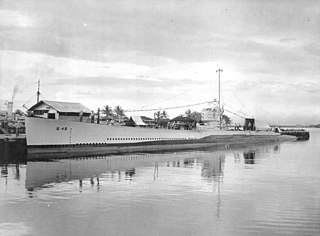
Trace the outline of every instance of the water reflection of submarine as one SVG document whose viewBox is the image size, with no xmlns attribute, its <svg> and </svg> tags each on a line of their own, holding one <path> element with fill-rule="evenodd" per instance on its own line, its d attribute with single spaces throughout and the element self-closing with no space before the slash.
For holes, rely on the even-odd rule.
<svg viewBox="0 0 320 236">
<path fill-rule="evenodd" d="M 253 150 L 249 151 L 243 153 L 244 159 L 245 164 L 255 164 L 255 151 Z"/>
<path fill-rule="evenodd" d="M 206 179 L 208 179 L 213 178 L 214 182 L 216 179 L 214 178 L 223 176 L 224 166 L 225 161 L 225 157 L 226 156 L 222 155 L 218 157 L 220 158 L 216 158 L 205 160 L 203 161 L 202 170 L 202 174 L 200 175 Z"/>
<path fill-rule="evenodd" d="M 47 184 L 54 183 L 62 182 L 72 180 L 78 180 L 82 179 L 95 177 L 99 176 L 104 173 L 111 172 L 124 172 L 126 176 L 132 177 L 135 173 L 135 166 L 141 166 L 152 165 L 152 161 L 147 159 L 148 157 L 136 155 L 134 156 L 119 157 L 78 159 L 65 159 L 57 161 L 51 162 L 28 162 L 27 166 L 25 188 L 30 189 L 37 187 L 41 187 Z"/>
<path fill-rule="evenodd" d="M 93 158 L 65 159 L 49 162 L 28 162 L 27 165 L 25 187 L 28 189 L 32 189 L 36 187 L 41 187 L 47 184 L 89 178 L 96 177 L 108 172 L 115 173 L 124 172 L 124 175 L 129 179 L 133 177 L 136 173 L 135 167 L 154 167 L 155 162 L 172 161 L 176 162 L 184 158 L 189 155 L 194 155 L 194 153 L 180 152 L 182 153 L 168 154 L 147 154 L 135 155 L 113 156 L 105 156 Z"/>
</svg>

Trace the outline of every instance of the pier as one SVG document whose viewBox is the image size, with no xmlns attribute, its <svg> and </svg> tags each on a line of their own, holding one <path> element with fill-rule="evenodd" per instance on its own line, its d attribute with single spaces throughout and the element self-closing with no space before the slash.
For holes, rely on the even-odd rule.
<svg viewBox="0 0 320 236">
<path fill-rule="evenodd" d="M 297 140 L 309 140 L 310 136 L 309 132 L 303 129 L 281 129 L 281 134 L 284 135 L 289 135 L 297 137 Z"/>
<path fill-rule="evenodd" d="M 26 142 L 26 135 L 22 135 L 16 136 L 18 135 L 12 135 L 14 134 L 10 135 L 0 134 L 0 143 L 18 142 Z"/>
<path fill-rule="evenodd" d="M 0 163 L 5 163 L 8 159 L 12 160 L 16 160 L 20 162 L 26 162 L 27 158 L 27 153 L 26 136 L 24 135 L 19 136 L 13 135 L 0 135 Z"/>
</svg>

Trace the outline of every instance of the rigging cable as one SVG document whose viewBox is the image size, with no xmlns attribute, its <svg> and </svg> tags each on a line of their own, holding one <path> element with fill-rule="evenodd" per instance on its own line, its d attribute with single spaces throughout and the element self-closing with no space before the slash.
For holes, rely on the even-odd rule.
<svg viewBox="0 0 320 236">
<path fill-rule="evenodd" d="M 223 110 L 226 111 L 241 118 L 245 119 L 246 117 L 239 115 L 226 109 Z"/>
<path fill-rule="evenodd" d="M 124 112 L 137 112 L 152 111 L 167 110 L 171 109 L 175 109 L 194 106 L 205 104 L 207 103 L 211 103 L 214 101 L 205 101 L 207 102 L 203 102 L 194 104 L 179 106 L 173 107 L 160 108 L 146 109 L 130 110 L 124 110 Z"/>
<path fill-rule="evenodd" d="M 204 102 L 193 104 L 186 105 L 173 107 L 159 108 L 145 109 L 129 110 L 124 110 L 124 112 L 138 112 L 153 111 L 166 110 L 182 108 L 194 106 L 200 105 L 208 103 L 211 103 L 215 101 L 207 101 L 205 102 Z M 225 109 L 223 110 L 225 111 L 232 114 L 244 119 L 247 118 L 243 116 L 229 110 Z"/>
<path fill-rule="evenodd" d="M 141 108 L 143 108 L 155 105 L 161 103 L 165 102 L 166 101 L 170 100 L 174 98 L 182 95 L 183 94 L 184 94 L 189 91 L 194 89 L 192 86 L 191 88 L 182 90 L 181 92 L 170 97 L 156 102 L 154 103 L 142 106 Z M 202 85 L 206 83 L 207 83 L 207 81 L 203 81 L 201 82 L 200 82 L 196 85 Z"/>
<path fill-rule="evenodd" d="M 250 117 L 250 115 L 240 110 L 237 110 L 236 109 L 236 108 L 233 107 L 224 103 L 223 104 L 223 105 L 228 107 L 234 110 L 235 110 L 237 111 L 235 112 L 240 113 L 241 113 L 241 114 L 246 116 L 249 117 Z"/>
</svg>

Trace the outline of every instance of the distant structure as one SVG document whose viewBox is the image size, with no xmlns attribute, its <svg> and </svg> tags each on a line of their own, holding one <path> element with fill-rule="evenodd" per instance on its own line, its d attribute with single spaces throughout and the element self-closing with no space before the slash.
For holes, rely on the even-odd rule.
<svg viewBox="0 0 320 236">
<path fill-rule="evenodd" d="M 131 116 L 131 118 L 136 125 L 136 126 L 143 127 L 147 127 L 147 125 L 143 120 L 141 116 Z"/>
<path fill-rule="evenodd" d="M 223 108 L 222 110 L 219 103 L 215 100 L 214 99 L 212 107 L 205 108 L 201 110 L 201 119 L 203 123 L 204 126 L 209 126 L 213 127 L 218 128 L 220 129 L 222 125 L 221 119 L 221 115 L 223 112 Z"/>
<path fill-rule="evenodd" d="M 53 101 L 41 100 L 41 101 L 34 105 L 27 111 L 35 116 L 50 119 L 55 119 L 75 121 L 90 122 L 91 122 L 90 116 L 92 112 L 91 110 L 80 103 L 61 102 L 57 101 Z"/>
<path fill-rule="evenodd" d="M 13 103 L 14 102 L 11 101 L 7 102 L 7 116 L 9 120 L 12 120 L 13 118 Z"/>
<path fill-rule="evenodd" d="M 132 126 L 137 127 L 135 126 L 142 127 L 147 127 L 151 128 L 155 127 L 155 121 L 152 119 L 148 117 L 144 116 L 130 116 L 130 118 L 124 122 L 127 123 L 124 125 L 128 126 Z"/>
<path fill-rule="evenodd" d="M 172 129 L 190 130 L 196 127 L 196 121 L 193 119 L 186 117 L 179 115 L 181 116 L 174 117 L 176 118 L 171 119 L 167 125 L 168 128 L 171 129 Z"/>
<path fill-rule="evenodd" d="M 6 135 L 15 134 L 20 134 L 25 133 L 25 114 L 16 114 L 13 110 L 13 102 L 11 101 L 7 101 L 3 104 L 5 105 L 7 109 L 5 110 L 1 110 L 0 108 L 0 134 L 8 134 Z"/>
<path fill-rule="evenodd" d="M 142 121 L 149 127 L 155 127 L 155 120 L 151 118 L 145 116 L 141 116 Z"/>
</svg>

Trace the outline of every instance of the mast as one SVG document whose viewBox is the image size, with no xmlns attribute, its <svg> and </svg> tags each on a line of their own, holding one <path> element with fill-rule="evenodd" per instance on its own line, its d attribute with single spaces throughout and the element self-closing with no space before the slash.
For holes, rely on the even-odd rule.
<svg viewBox="0 0 320 236">
<path fill-rule="evenodd" d="M 39 102 L 40 90 L 40 78 L 38 81 L 38 85 L 37 98 L 37 104 Z"/>
<path fill-rule="evenodd" d="M 218 73 L 218 82 L 219 80 L 218 84 L 219 100 L 219 126 L 221 130 L 221 103 L 220 92 L 221 94 L 220 89 L 220 72 L 223 72 L 223 70 L 219 68 L 219 69 L 215 71 Z"/>
</svg>

